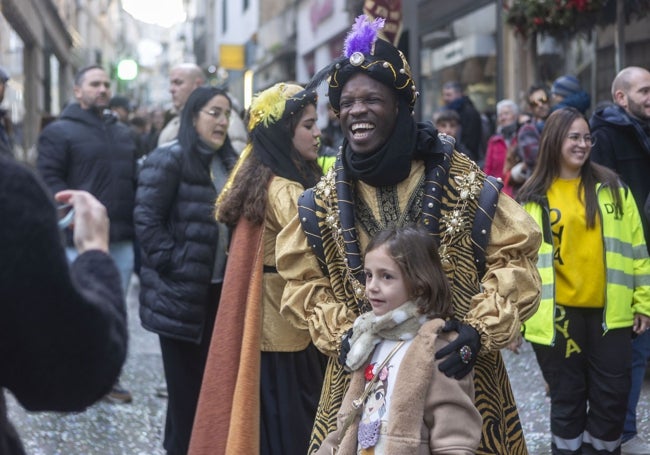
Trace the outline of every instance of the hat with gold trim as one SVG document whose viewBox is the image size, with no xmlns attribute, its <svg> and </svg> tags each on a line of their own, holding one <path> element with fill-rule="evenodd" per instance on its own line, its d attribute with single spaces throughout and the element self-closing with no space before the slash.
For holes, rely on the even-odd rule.
<svg viewBox="0 0 650 455">
<path fill-rule="evenodd" d="M 409 65 L 403 53 L 389 42 L 378 37 L 378 32 L 384 25 L 385 19 L 377 18 L 372 21 L 365 15 L 360 15 L 356 19 L 354 24 L 346 37 L 342 56 L 316 74 L 307 86 L 309 88 L 318 86 L 323 80 L 328 79 L 328 94 L 330 103 L 337 114 L 340 109 L 340 98 L 343 87 L 352 76 L 358 73 L 363 73 L 395 90 L 399 97 L 404 99 L 412 113 L 418 94 Z"/>
</svg>

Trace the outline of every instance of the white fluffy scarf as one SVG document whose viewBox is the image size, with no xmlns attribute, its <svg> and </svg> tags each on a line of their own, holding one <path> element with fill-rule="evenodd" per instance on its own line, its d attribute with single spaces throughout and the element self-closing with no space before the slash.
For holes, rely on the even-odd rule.
<svg viewBox="0 0 650 455">
<path fill-rule="evenodd" d="M 409 301 L 381 316 L 377 316 L 371 311 L 360 315 L 353 324 L 353 332 L 350 342 L 350 350 L 347 356 L 346 365 L 352 372 L 361 368 L 372 353 L 375 347 L 382 339 L 395 340 L 409 340 L 415 337 L 420 327 L 428 318 L 418 312 L 417 302 Z"/>
</svg>

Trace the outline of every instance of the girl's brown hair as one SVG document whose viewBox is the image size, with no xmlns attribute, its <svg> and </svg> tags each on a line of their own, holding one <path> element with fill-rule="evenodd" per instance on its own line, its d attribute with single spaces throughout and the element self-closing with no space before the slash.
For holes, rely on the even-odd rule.
<svg viewBox="0 0 650 455">
<path fill-rule="evenodd" d="M 371 240 L 366 249 L 365 254 L 382 246 L 386 246 L 389 254 L 402 271 L 409 295 L 412 300 L 418 301 L 420 313 L 433 317 L 447 318 L 453 316 L 453 307 L 451 299 L 451 287 L 442 268 L 437 246 L 433 238 L 424 228 L 413 225 L 399 228 L 388 228 L 377 233 Z"/>
<path fill-rule="evenodd" d="M 538 157 L 533 173 L 519 191 L 517 195 L 517 200 L 522 203 L 531 202 L 542 203 L 551 185 L 560 176 L 562 148 L 571 127 L 574 121 L 581 118 L 588 123 L 584 116 L 576 108 L 567 107 L 555 111 L 547 119 L 541 134 Z M 602 166 L 592 162 L 589 156 L 580 170 L 580 186 L 579 195 L 584 193 L 585 201 L 585 212 L 588 228 L 594 228 L 598 209 L 598 201 L 596 193 L 596 183 L 602 183 L 610 189 L 618 214 L 622 216 L 622 203 L 620 192 L 621 183 L 616 173 Z"/>
</svg>

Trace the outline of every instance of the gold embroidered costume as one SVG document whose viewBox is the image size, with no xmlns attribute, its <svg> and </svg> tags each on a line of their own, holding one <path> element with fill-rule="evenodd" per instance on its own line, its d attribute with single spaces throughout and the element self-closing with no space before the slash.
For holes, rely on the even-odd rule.
<svg viewBox="0 0 650 455">
<path fill-rule="evenodd" d="M 329 101 L 346 136 L 334 166 L 318 184 L 299 197 L 299 216 L 282 230 L 277 240 L 276 259 L 278 271 L 286 281 L 280 313 L 298 328 L 308 329 L 314 344 L 330 358 L 312 437 L 311 453 L 336 424 L 336 415 L 349 380 L 336 361 L 341 339 L 359 314 L 370 309 L 365 297 L 362 256 L 370 237 L 382 228 L 401 226 L 415 222 L 424 225 L 437 242 L 445 272 L 451 284 L 456 320 L 447 323 L 460 334 L 450 345 L 453 351 L 440 366 L 447 376 L 464 377 L 474 365 L 476 405 L 483 419 L 482 438 L 478 454 L 524 455 L 527 451 L 508 377 L 499 351 L 520 331 L 521 322 L 531 316 L 539 305 L 540 280 L 536 267 L 537 253 L 541 240 L 539 228 L 518 204 L 500 193 L 501 184 L 483 173 L 472 160 L 453 150 L 453 139 L 437 133 L 430 123 L 416 123 L 412 116 L 418 93 L 405 55 L 386 40 L 377 38 L 385 22 L 380 18 L 370 21 L 359 15 L 344 42 L 343 55 L 313 76 L 309 89 L 327 80 Z M 468 334 L 476 352 L 466 345 L 459 345 L 462 331 Z"/>
<path fill-rule="evenodd" d="M 299 205 L 310 207 L 305 198 L 313 197 L 313 208 L 319 227 L 306 233 L 298 216 L 278 236 L 277 267 L 287 283 L 282 300 L 282 314 L 296 327 L 308 329 L 316 346 L 331 357 L 314 430 L 312 450 L 317 448 L 319 443 L 336 424 L 336 415 L 347 386 L 348 375 L 342 371 L 335 360 L 342 335 L 350 328 L 356 316 L 367 309 L 361 275 L 361 255 L 370 238 L 377 230 L 392 225 L 402 225 L 417 221 L 427 226 L 438 241 L 445 271 L 452 285 L 456 317 L 480 331 L 482 348 L 475 369 L 476 404 L 483 418 L 483 435 L 478 454 L 527 454 L 519 418 L 507 375 L 499 350 L 520 330 L 521 322 L 533 314 L 539 301 L 540 281 L 535 267 L 541 235 L 533 220 L 508 196 L 500 195 L 489 231 L 482 234 L 489 236 L 485 254 L 485 273 L 481 280 L 476 266 L 472 230 L 477 212 L 482 212 L 478 196 L 484 186 L 492 184 L 471 160 L 448 148 L 441 163 L 434 165 L 414 160 L 408 178 L 392 187 L 373 187 L 362 182 L 346 180 L 340 160 L 312 192 L 302 194 Z M 314 236 L 321 236 L 324 264 L 316 257 Z M 341 199 L 340 191 L 350 192 Z"/>
</svg>

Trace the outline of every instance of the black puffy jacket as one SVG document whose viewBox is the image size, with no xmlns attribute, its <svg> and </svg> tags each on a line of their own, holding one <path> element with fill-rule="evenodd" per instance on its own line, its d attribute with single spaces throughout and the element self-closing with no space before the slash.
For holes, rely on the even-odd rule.
<svg viewBox="0 0 650 455">
<path fill-rule="evenodd" d="M 640 213 L 644 213 L 644 204 L 650 192 L 650 137 L 643 129 L 641 124 L 630 117 L 621 107 L 615 105 L 606 107 L 595 112 L 590 119 L 590 125 L 592 134 L 595 139 L 591 154 L 591 160 L 607 167 L 618 173 L 631 190 Z M 641 216 L 647 245 L 650 252 L 650 226 L 646 217 Z"/>
<path fill-rule="evenodd" d="M 140 242 L 142 251 L 140 306 L 140 318 L 144 328 L 164 336 L 197 343 L 201 340 L 207 304 L 218 304 L 207 300 L 214 265 L 218 235 L 218 227 L 215 218 L 215 204 L 217 193 L 210 175 L 210 163 L 212 155 L 195 151 L 184 152 L 178 142 L 174 141 L 158 148 L 147 157 L 139 174 L 134 216 L 137 236 Z"/>
<path fill-rule="evenodd" d="M 116 121 L 115 117 L 111 115 L 101 117 L 75 103 L 68 106 L 61 114 L 58 120 L 48 125 L 39 136 L 37 167 L 46 184 L 53 193 L 66 189 L 76 189 L 85 190 L 92 194 L 106 207 L 110 222 L 110 242 L 133 239 L 133 212 L 135 193 L 136 146 L 132 139 L 128 127 Z M 70 235 L 67 244 L 72 245 Z"/>
</svg>

